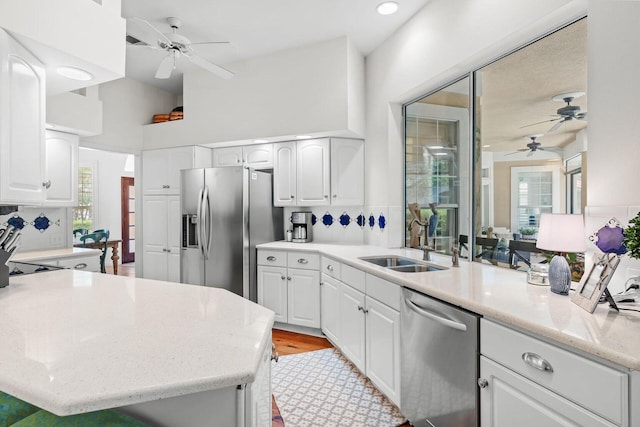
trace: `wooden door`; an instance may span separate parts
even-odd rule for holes
[[[128,263],[135,262],[135,202],[134,179],[133,177],[121,177],[121,218],[122,229],[121,233],[122,237],[122,263]]]

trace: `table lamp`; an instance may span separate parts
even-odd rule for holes
[[[538,248],[547,251],[559,252],[559,255],[555,255],[549,265],[549,282],[551,291],[558,294],[567,295],[570,288],[571,280],[571,272],[565,254],[569,252],[577,253],[586,251],[586,240],[584,224],[582,215],[568,214],[541,214],[536,246]]]

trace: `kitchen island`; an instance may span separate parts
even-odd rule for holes
[[[272,312],[227,291],[219,289],[70,270],[60,270],[40,274],[11,277],[9,286],[0,290],[0,390],[58,415],[68,415],[112,408],[154,425],[243,425],[253,419],[259,425],[270,424],[270,368]]]

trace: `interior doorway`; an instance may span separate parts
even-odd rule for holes
[[[135,262],[135,198],[134,177],[121,177],[121,202],[122,212],[121,216],[122,232],[122,264]]]

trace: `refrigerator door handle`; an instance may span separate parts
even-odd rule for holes
[[[202,232],[203,226],[202,222],[203,220],[202,213],[203,191],[204,187],[199,190],[198,198],[197,213],[196,230],[198,249],[204,258],[204,253],[202,241]]]
[[[205,220],[205,232],[206,239],[203,243],[204,251],[205,252],[204,257],[206,261],[209,258],[211,246],[211,216],[210,208],[209,191],[208,186],[205,186],[203,198],[203,217]]]

